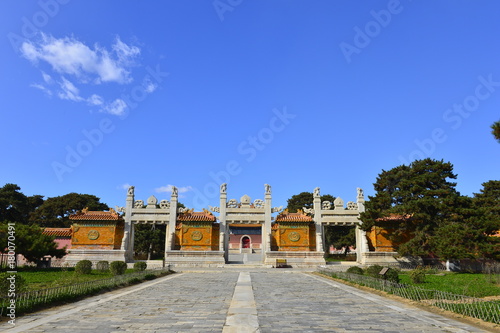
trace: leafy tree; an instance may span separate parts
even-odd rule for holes
[[[288,211],[292,213],[296,212],[300,209],[301,211],[304,207],[307,208],[313,208],[313,194],[310,192],[301,192],[300,194],[294,195],[289,199],[287,201],[288,205],[287,206]],[[333,202],[336,198],[328,194],[321,196],[321,201],[328,201]]]
[[[146,256],[147,260],[163,258],[165,249],[166,226],[162,226],[141,224],[135,224],[134,227],[134,251],[137,256],[141,257]],[[184,204],[179,202],[177,205],[178,209],[179,207],[185,208]]]
[[[498,122],[493,123],[491,127],[492,129],[492,133],[496,140],[500,143],[500,121],[496,121]]]
[[[44,203],[42,195],[27,196],[20,192],[20,188],[18,185],[9,183],[0,188],[0,221],[8,220],[9,221],[26,224],[28,222],[30,214],[38,207]]]
[[[16,223],[13,230],[8,227],[7,221],[6,221],[0,225],[0,244],[8,244],[8,237],[11,235],[15,235],[15,250],[16,254],[22,254],[29,262],[36,262],[46,255],[53,256],[59,258],[63,257],[66,253],[66,249],[58,249],[53,236],[46,235],[42,234],[42,228],[36,225],[25,225]]]
[[[500,232],[500,181],[496,180],[491,180],[482,184],[483,187],[480,191],[480,193],[474,193],[472,200],[474,211],[478,214],[478,218],[475,219],[475,229],[481,232],[481,235],[486,238],[485,248],[483,252],[487,257],[491,257],[500,260],[500,237],[492,236]]]
[[[135,224],[134,227],[134,250],[137,255],[147,255],[147,260],[162,258],[165,250],[165,246],[166,226],[157,226],[154,224],[150,225],[146,224]]]
[[[345,248],[347,253],[349,247],[357,245],[356,244],[355,231],[355,227],[351,226],[325,226],[325,241],[328,246],[332,244],[334,248],[338,249]]]
[[[69,216],[87,207],[91,210],[107,210],[108,206],[100,201],[100,199],[94,195],[73,193],[71,193],[61,196],[48,198],[31,216],[31,221],[39,224],[45,227],[68,227],[73,223],[69,220]]]
[[[383,170],[379,175],[374,186],[376,194],[366,202],[366,212],[361,214],[362,228],[367,231],[374,226],[389,226],[395,229],[390,239],[400,243],[396,250],[402,255],[428,255],[434,251],[433,242],[437,229],[452,221],[455,221],[461,217],[457,215],[457,207],[461,204],[460,194],[455,190],[456,183],[448,181],[455,178],[452,163],[428,159],[414,161],[408,166],[402,165],[387,171]],[[393,215],[400,216],[400,219],[388,221],[382,218]]]

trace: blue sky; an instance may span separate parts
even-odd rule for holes
[[[38,1],[0,1],[0,84],[2,160],[0,167],[0,185],[16,183],[26,195],[40,194],[50,197],[73,192],[95,194],[111,207],[124,205],[128,183],[136,187],[136,199],[146,200],[152,193],[159,199],[169,198],[171,185],[178,186],[183,204],[198,209],[218,205],[218,185],[227,181],[229,198],[239,198],[246,193],[254,199],[263,198],[265,182],[273,187],[273,206],[286,205],[286,200],[294,194],[320,187],[322,193],[341,197],[346,201],[355,201],[357,186],[373,196],[373,183],[380,172],[425,156],[452,162],[458,175],[458,190],[467,196],[480,190],[482,182],[499,179],[500,147],[490,133],[490,125],[500,118],[500,26],[498,1],[339,1],[267,1],[263,0],[153,1],[108,1],[42,0]]]

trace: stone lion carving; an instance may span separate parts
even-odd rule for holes
[[[348,210],[357,210],[358,208],[358,207],[357,203],[350,201],[348,202],[347,202],[346,206]]]
[[[135,187],[134,186],[130,186],[128,189],[128,194],[129,196],[133,196],[134,195],[134,191]]]
[[[227,189],[227,183],[223,183],[220,187],[220,193],[226,193]]]
[[[136,200],[134,204],[134,208],[143,208],[144,206],[144,201],[142,200]]]
[[[359,197],[363,197],[364,195],[364,193],[362,189],[361,188],[357,188],[357,196]]]
[[[257,208],[264,208],[265,204],[263,200],[261,199],[258,199],[254,200],[254,207]]]
[[[320,197],[320,188],[318,187],[317,186],[314,190],[313,196],[316,197]]]
[[[265,184],[265,193],[267,194],[271,194],[271,186],[269,184]]]
[[[172,185],[171,191],[172,189],[172,194],[173,196],[177,196],[178,195],[178,191],[177,187],[173,186]]]
[[[322,210],[330,210],[332,205],[333,204],[329,201],[323,201],[322,204]]]
[[[160,204],[160,208],[164,209],[168,209],[170,207],[170,203],[169,201],[164,199],[165,200],[161,200],[159,206]]]
[[[227,203],[227,208],[237,208],[238,206],[238,201],[235,199],[230,199]]]

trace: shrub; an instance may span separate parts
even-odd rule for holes
[[[113,275],[120,275],[124,274],[127,268],[127,264],[125,262],[121,261],[112,261],[110,265],[110,270]]]
[[[89,260],[81,260],[76,264],[75,269],[76,274],[90,274],[91,272],[92,266],[92,262]]]
[[[137,271],[142,271],[146,270],[147,266],[147,264],[148,263],[140,261],[142,262],[135,262],[134,265],[134,270]]]
[[[372,277],[376,278],[380,278],[379,272],[383,269],[383,267],[379,265],[371,265],[365,270],[365,274]]]
[[[12,283],[14,284],[14,288],[16,289],[12,290],[15,294],[22,292],[26,290],[27,286],[26,280],[20,275],[14,273],[10,273],[4,272],[5,273],[0,273],[0,295],[3,296],[8,296],[9,291]]]
[[[399,271],[395,269],[391,268],[389,268],[385,275],[385,279],[392,282],[399,283],[400,279],[399,278]]]
[[[136,284],[141,282],[142,281],[138,278],[133,278],[127,282],[130,284]]]
[[[411,281],[416,284],[424,283],[426,274],[424,269],[420,267],[415,268],[417,269],[412,270],[409,274]]]
[[[109,270],[109,262],[107,261],[100,261],[96,264],[96,268],[98,271],[105,272]]]
[[[349,273],[361,275],[365,274],[364,273],[364,272],[362,268],[357,266],[352,266],[348,268],[346,272]]]
[[[153,274],[149,274],[145,275],[144,279],[147,280],[152,280],[156,278],[157,276]]]

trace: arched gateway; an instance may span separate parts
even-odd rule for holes
[[[327,201],[321,203],[319,187],[314,189],[313,198],[313,207],[290,215],[280,207],[272,207],[271,185],[265,184],[264,199],[251,200],[246,194],[238,200],[227,198],[227,183],[220,186],[220,204],[217,208],[209,206],[210,211],[205,209],[201,212],[177,207],[178,199],[178,190],[173,186],[170,201],[164,200],[159,201],[153,196],[149,197],[146,204],[141,200],[135,200],[134,187],[129,188],[125,206],[119,209],[124,212],[125,227],[121,250],[125,250],[127,261],[133,261],[134,224],[166,224],[165,255],[165,263],[170,265],[211,266],[218,266],[228,262],[228,256],[230,249],[230,229],[254,230],[248,234],[238,235],[238,246],[242,249],[256,250],[262,254],[262,264],[274,265],[277,259],[286,259],[291,266],[312,266],[324,264],[324,226],[354,226],[356,230],[356,244],[357,262],[364,263],[369,251],[365,232],[360,229],[361,222],[358,215],[364,211],[364,192],[358,188],[356,202],[348,202],[345,207],[343,199],[337,198],[333,204]],[[260,229],[259,237],[252,238],[252,234],[258,234]],[[218,217],[212,214],[217,213]]]

